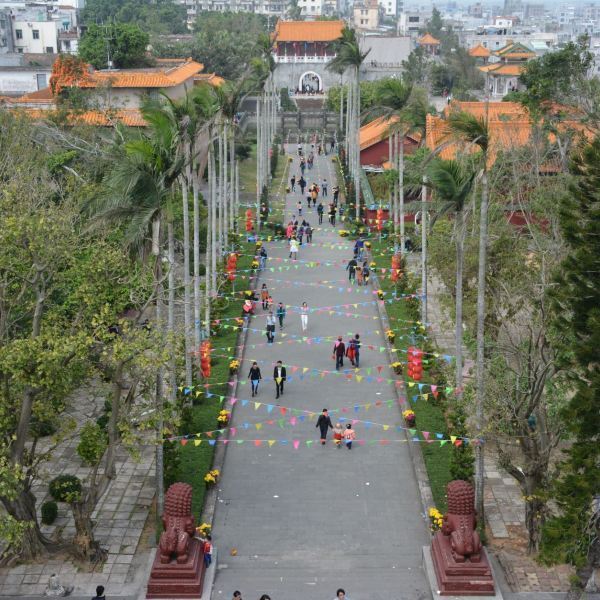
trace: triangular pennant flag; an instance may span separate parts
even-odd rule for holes
[[[300,442],[299,440],[294,440],[293,443],[293,448],[297,450],[299,446]]]
[[[271,447],[275,444],[275,440],[268,440],[268,444],[270,448]]]

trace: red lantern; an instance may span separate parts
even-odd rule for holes
[[[391,263],[391,281],[396,282],[401,275],[401,260],[400,255],[396,254],[392,256]]]
[[[201,342],[200,353],[200,367],[201,373],[204,378],[208,378],[211,373],[211,364],[210,360],[211,344],[209,340]]]
[[[416,381],[420,381],[422,378],[423,368],[422,361],[423,351],[420,349],[412,346],[408,348],[408,358],[407,373],[409,377]]]
[[[237,265],[237,258],[238,258],[236,253],[231,253],[228,257],[226,269],[228,274],[229,281],[234,281],[236,274],[235,276]]]
[[[382,231],[383,219],[383,210],[380,208],[378,208],[376,214],[376,226],[378,231]]]
[[[251,209],[247,209],[245,214],[246,218],[246,223],[245,228],[246,226],[246,232],[248,232],[252,231],[253,227],[253,213]]]

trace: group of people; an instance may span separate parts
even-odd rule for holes
[[[356,434],[352,427],[352,423],[348,423],[344,429],[339,421],[334,426],[328,413],[328,409],[324,408],[317,420],[316,426],[320,431],[320,441],[322,446],[326,445],[327,435],[330,428],[333,434],[335,446],[340,449],[343,441],[349,451],[352,447],[352,442],[356,439]]]
[[[339,588],[336,593],[335,600],[350,600],[343,589]],[[232,600],[243,600],[242,595],[240,591],[234,591]],[[263,594],[258,600],[271,600],[270,596],[267,594]]]
[[[353,338],[349,339],[347,344],[344,344],[342,335],[338,337],[334,344],[332,357],[335,361],[337,370],[344,366],[343,358],[345,357],[349,359],[353,367],[359,368],[360,364],[360,352],[361,348],[360,335],[356,333]]]
[[[357,261],[357,259],[353,257],[348,263],[346,268],[349,274],[349,282],[353,282],[356,281],[358,285],[368,285],[370,277],[370,268],[367,260],[363,260],[362,265]]]
[[[276,399],[279,399],[280,395],[283,395],[284,391],[284,384],[287,379],[287,374],[286,369],[281,360],[278,360],[274,368],[273,375],[273,380],[275,381],[276,389]],[[251,383],[251,394],[253,398],[258,395],[259,384],[263,377],[258,363],[254,361],[249,371],[248,377]]]
[[[312,243],[312,239],[314,230],[310,225],[310,223],[303,219],[300,225],[296,217],[289,222],[286,228],[286,237],[288,241],[289,249],[289,258],[296,261],[298,257],[299,248],[303,243],[305,235],[306,237],[306,243]],[[299,208],[299,217],[301,217],[301,208]]]

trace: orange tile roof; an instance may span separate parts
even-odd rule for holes
[[[422,37],[417,40],[418,45],[439,45],[441,41],[435,38],[429,33],[425,33]]]
[[[54,101],[53,95],[50,87],[48,87],[37,91],[29,93],[17,98],[11,98],[9,101],[12,103],[23,103],[34,102],[39,104],[44,103],[53,103]]]
[[[274,34],[274,41],[279,42],[316,42],[314,41],[328,42],[336,40],[341,36],[344,26],[344,22],[340,20],[332,21],[286,21],[278,20]]]
[[[477,58],[488,58],[491,54],[490,50],[486,48],[483,45],[479,44],[469,50],[468,53],[471,56]]]
[[[399,120],[398,116],[391,117],[393,118],[380,117],[369,123],[361,127],[359,133],[359,137],[360,151],[370,147],[388,137],[388,134],[391,126]]]
[[[488,73],[493,75],[510,76],[519,76],[522,72],[524,68],[525,64],[515,64],[497,63],[492,64],[484,66],[478,68],[483,72]]]
[[[105,111],[97,110],[88,111],[83,113],[75,113],[68,116],[68,125],[80,125],[101,126],[106,127],[113,126],[118,123],[131,127],[143,127],[147,125],[142,117],[140,111],[136,109],[123,109],[119,110],[109,110]],[[15,109],[18,113],[26,115],[31,119],[36,120],[44,120],[51,116],[55,112],[54,109],[48,109],[32,108],[16,106]]]
[[[513,52],[502,55],[502,58],[508,60],[527,59],[532,58],[536,56],[535,53],[525,52]]]
[[[219,76],[214,73],[198,73],[194,78],[194,82],[203,83],[207,83],[215,87],[218,87],[224,83],[225,79]]]
[[[536,56],[535,52],[534,52],[524,44],[517,42],[509,42],[503,47],[494,52],[494,54],[500,57],[506,58],[512,55],[517,55],[521,57],[527,57],[532,58]]]
[[[192,78],[203,70],[203,65],[194,61],[188,61],[184,63],[165,70],[134,70],[112,71],[93,71],[86,80],[79,82],[78,87],[93,88],[105,85],[109,85],[114,88],[164,88],[176,86]]]
[[[478,118],[484,118],[486,117],[490,120],[520,120],[528,117],[528,113],[522,104],[515,102],[490,102],[488,103],[479,101],[475,102],[464,102],[453,100],[450,105],[444,109],[444,116],[447,116],[453,110],[467,112]]]

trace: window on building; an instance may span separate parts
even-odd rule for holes
[[[17,53],[21,53],[22,54],[24,50],[23,48],[17,48],[16,51],[17,49]]]
[[[40,38],[40,34],[39,30],[34,30],[36,29],[32,30],[32,35],[34,40],[39,40]]]
[[[45,51],[50,54],[54,53],[54,48],[52,47],[46,47]]]
[[[22,40],[23,38],[23,31],[20,29],[16,29],[15,31],[16,39],[18,40]]]
[[[419,16],[409,16],[409,21],[410,23],[414,23],[419,22]]]
[[[39,91],[48,87],[46,74],[36,74],[37,88]]]

